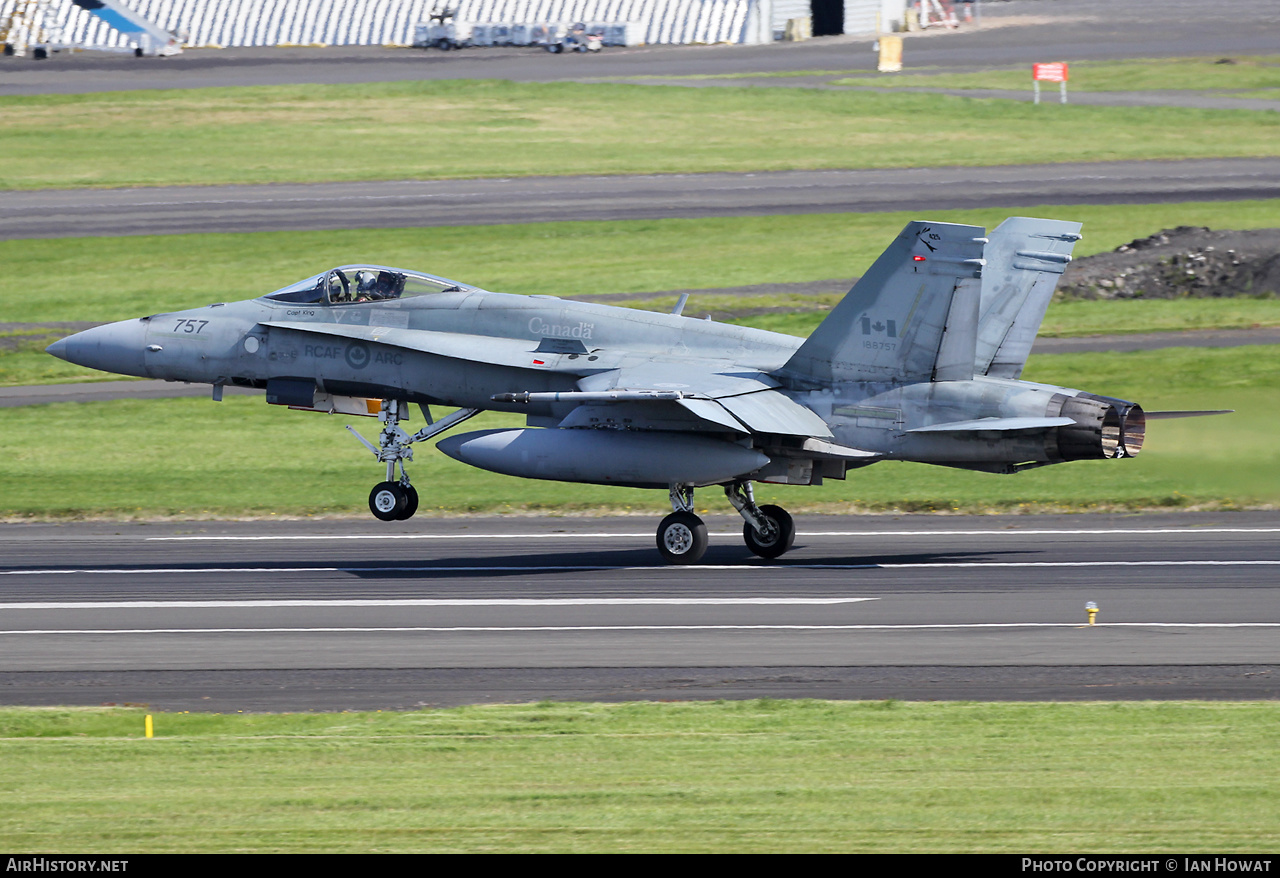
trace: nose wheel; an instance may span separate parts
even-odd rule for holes
[[[418,494],[414,487],[396,482],[387,481],[380,483],[374,487],[369,496],[369,507],[374,516],[383,521],[406,520],[414,515],[418,506]]]

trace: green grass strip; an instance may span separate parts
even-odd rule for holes
[[[0,189],[416,179],[537,175],[754,171],[805,168],[878,168],[944,164],[962,165],[1280,155],[1280,115],[1250,111],[1066,106],[1049,113],[1030,104],[926,94],[886,94],[813,89],[697,88],[608,84],[421,81],[346,85],[301,85],[0,97]]]
[[[9,853],[288,852],[942,852],[1273,853],[1280,800],[1275,794],[1277,705],[1270,703],[958,703],[765,701],[593,704],[549,703],[410,712],[279,715],[157,714],[155,739],[142,738],[142,709],[8,709],[0,712],[5,794],[0,800],[0,843]]]
[[[1266,97],[1270,95],[1253,93],[1280,88],[1280,56],[1259,57],[1138,59],[1123,61],[1069,61],[1068,91],[1100,92],[1170,90],[1230,92],[1239,97]],[[901,74],[857,75],[836,80],[831,84],[885,87],[921,87],[959,89],[1001,89],[1030,91],[1032,87],[1031,64],[1013,68],[1001,67],[970,73],[910,68]],[[1042,90],[1057,91],[1057,83],[1043,83]]]

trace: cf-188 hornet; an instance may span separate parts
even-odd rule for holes
[[[434,438],[484,410],[524,414],[527,427],[452,434],[436,444],[446,455],[481,469],[526,478],[668,490],[673,511],[657,528],[657,549],[668,563],[695,563],[707,549],[707,527],[694,513],[694,489],[719,485],[744,520],[744,542],[758,556],[775,559],[793,546],[793,518],[780,507],[755,503],[752,482],[815,486],[881,460],[903,460],[1005,474],[1067,461],[1134,457],[1142,449],[1147,414],[1133,401],[1019,380],[1032,343],[1080,231],[1079,223],[1010,217],[988,236],[980,226],[912,221],[807,339],[683,316],[683,297],[672,313],[652,313],[551,297],[502,294],[420,272],[373,265],[343,265],[259,298],[111,323],[56,341],[48,352],[74,363],[115,373],[213,385],[214,400],[226,385],[265,389],[267,403],[309,410],[378,416],[383,424],[377,446],[355,434],[385,466],[385,479],[370,492],[370,511],[381,520],[408,519],[419,500],[406,468],[414,444]],[[412,403],[420,407],[428,425],[411,435],[400,426]],[[455,407],[451,414],[434,420],[430,406]]]

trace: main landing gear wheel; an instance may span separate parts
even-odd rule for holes
[[[675,564],[691,564],[699,562],[706,550],[708,545],[707,528],[700,518],[689,512],[677,511],[663,519],[657,530],[657,547],[665,562]]]
[[[762,505],[758,511],[776,527],[776,532],[769,538],[762,537],[750,523],[745,524],[743,532],[745,542],[750,551],[760,557],[771,559],[779,557],[792,547],[795,535],[795,529],[792,517],[783,508],[773,505]]]

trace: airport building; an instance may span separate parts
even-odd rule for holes
[[[448,7],[457,21],[513,25],[580,22],[626,26],[627,41],[634,44],[763,43],[782,38],[790,20],[809,18],[814,36],[875,32],[879,20],[887,31],[903,19],[906,0],[0,0],[0,23],[20,10],[38,7],[50,42],[123,50],[131,48],[133,38],[111,25],[113,5],[143,18],[188,47],[320,45],[413,45],[417,28]]]

